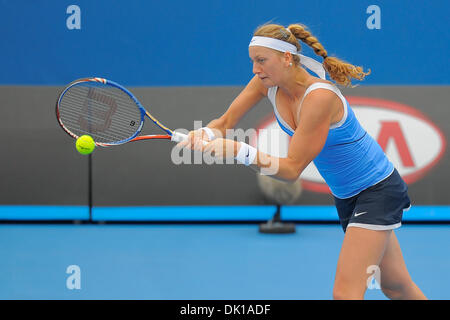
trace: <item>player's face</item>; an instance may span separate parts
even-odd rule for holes
[[[280,79],[282,66],[282,56],[276,51],[268,48],[257,46],[249,47],[249,56],[252,61],[253,65],[253,73],[258,76],[266,88],[276,86]]]

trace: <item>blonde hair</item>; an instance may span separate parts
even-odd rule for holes
[[[351,79],[354,78],[360,80],[364,80],[365,76],[370,74],[370,68],[368,72],[364,72],[362,67],[352,65],[335,57],[329,57],[322,44],[308,31],[306,26],[299,24],[291,24],[288,28],[275,24],[265,24],[265,25],[258,27],[253,36],[260,36],[269,37],[284,41],[296,46],[297,51],[301,52],[301,46],[298,40],[300,40],[312,48],[317,55],[323,57],[323,66],[333,80],[337,83],[346,86],[351,86]],[[296,65],[300,65],[300,57],[294,54],[293,60]]]

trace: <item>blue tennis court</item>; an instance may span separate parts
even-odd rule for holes
[[[296,234],[276,235],[258,233],[257,224],[230,224],[168,225],[136,224],[132,225],[70,224],[2,224],[0,228],[0,260],[0,299],[245,299],[331,299],[336,265],[340,248],[344,236],[339,225],[323,225],[297,224]],[[429,299],[449,299],[450,278],[447,273],[450,268],[450,225],[405,225],[396,231],[410,274]],[[80,289],[68,289],[66,283],[71,274],[66,273],[68,267],[73,265],[79,266]],[[381,290],[367,290],[366,299],[385,299]]]

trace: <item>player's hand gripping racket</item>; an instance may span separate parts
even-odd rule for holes
[[[74,81],[67,86],[58,97],[56,108],[57,119],[62,128],[75,139],[83,135],[90,135],[98,146],[106,147],[134,141],[150,139],[168,139],[172,141],[179,142],[187,139],[187,135],[171,130],[162,124],[146,110],[132,93],[117,83],[101,78],[87,78]],[[167,134],[138,136],[143,128],[145,115]]]

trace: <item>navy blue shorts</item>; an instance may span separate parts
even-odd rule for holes
[[[344,231],[349,227],[354,226],[374,230],[391,230],[400,227],[404,210],[408,210],[411,205],[407,190],[409,189],[395,168],[390,176],[378,183],[364,190],[358,194],[350,198],[342,199],[334,197],[341,225]]]

